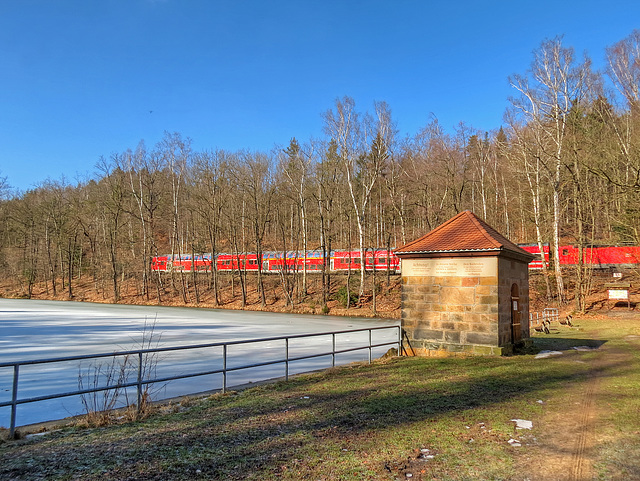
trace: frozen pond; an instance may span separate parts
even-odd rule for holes
[[[0,299],[0,363],[102,353],[151,347],[170,347],[374,327],[399,325],[399,321],[327,316],[317,316],[209,309],[118,305],[71,302]],[[78,389],[80,378],[85,387],[90,387],[97,368],[105,370],[111,359],[93,361],[78,361],[21,367],[18,398],[29,398],[56,392],[70,392]],[[222,347],[179,351],[158,354],[156,377],[177,375],[200,371],[221,369],[222,365]],[[16,422],[18,426],[80,414],[83,410],[80,396],[18,405]],[[285,358],[285,342],[281,340],[247,345],[229,346],[227,368]],[[217,389],[222,386],[222,373],[174,381],[150,388],[154,398],[159,399]],[[228,386],[283,376],[285,371],[283,363],[258,368],[229,372],[227,379]],[[289,357],[293,357],[330,351],[332,347],[331,335],[289,341]],[[290,373],[304,372],[331,366],[331,355],[289,363]],[[367,345],[368,332],[336,335],[336,350]],[[0,368],[0,402],[11,401],[13,368]],[[336,365],[368,359],[368,349],[336,355]],[[397,330],[389,329],[372,332],[374,344],[397,339]],[[0,407],[0,426],[9,427],[10,407]],[[373,349],[373,357],[378,357],[388,350],[390,346]],[[151,345],[141,346],[145,335]],[[129,403],[136,399],[129,394]],[[100,402],[100,394],[93,398]]]

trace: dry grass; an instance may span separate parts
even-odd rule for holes
[[[567,419],[576,414],[572,397],[591,381],[596,365],[603,380],[596,400],[601,427],[591,461],[600,479],[631,479],[640,475],[637,401],[631,402],[639,386],[640,359],[636,352],[640,337],[640,320],[634,319],[603,330],[603,320],[580,320],[576,329],[555,330],[551,335],[535,338],[540,347],[563,350],[564,355],[540,361],[531,354],[502,358],[458,358],[446,359],[386,358],[369,365],[359,364],[298,377],[287,383],[276,383],[236,393],[185,402],[185,406],[173,406],[142,421],[89,429],[72,428],[45,436],[0,445],[0,479],[148,479],[314,479],[420,479],[463,480],[470,479],[562,479],[550,464],[549,450],[559,435],[549,415]],[[515,431],[512,418],[533,420],[533,431]],[[590,344],[601,346],[594,352],[571,351],[570,346]],[[514,448],[508,441],[515,437],[523,446]],[[610,359],[605,363],[592,363],[598,359]]]

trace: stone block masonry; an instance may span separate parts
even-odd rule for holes
[[[498,276],[485,277],[471,276],[453,276],[449,277],[431,276],[403,277],[402,295],[403,301],[403,325],[412,347],[418,356],[443,356],[447,355],[490,354],[498,355],[505,354],[509,349],[498,347],[499,341]]]

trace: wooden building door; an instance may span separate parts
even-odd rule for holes
[[[511,288],[511,325],[512,343],[515,344],[522,339],[521,318],[520,306],[519,297],[519,290],[518,285],[514,283]]]

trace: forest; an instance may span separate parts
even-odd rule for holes
[[[227,288],[246,305],[248,289],[254,290],[262,307],[268,302],[265,275],[237,272],[223,279],[221,273],[157,273],[150,269],[151,256],[163,254],[241,253],[249,252],[347,249],[396,248],[424,234],[461,211],[469,209],[516,243],[549,243],[555,253],[558,245],[639,244],[640,236],[640,30],[605,49],[606,68],[598,72],[587,55],[580,56],[559,37],[543,41],[533,53],[529,69],[508,79],[514,95],[507,99],[503,126],[483,131],[461,122],[449,132],[432,116],[418,132],[401,138],[390,106],[384,101],[375,102],[368,110],[360,110],[351,97],[338,98],[322,116],[324,129],[318,139],[295,139],[269,152],[209,150],[193,151],[189,137],[168,131],[157,145],[148,146],[143,142],[122,152],[98,159],[96,177],[86,181],[48,180],[27,192],[12,193],[5,178],[0,188],[0,262],[5,282],[20,296],[31,297],[37,286],[54,296],[73,298],[76,284],[90,284],[97,296],[110,302],[122,302],[124,286],[145,302],[161,302],[173,296],[195,305],[208,295],[213,305],[225,305],[221,290]],[[578,265],[570,274],[552,260],[544,269],[544,296],[559,306],[573,299],[582,309],[591,284],[587,267]],[[310,272],[282,273],[275,281],[279,296],[291,307],[313,295],[315,302],[324,307],[344,282],[324,271],[312,281],[321,287],[309,293]],[[360,299],[376,293],[386,281],[359,270],[345,285]]]

